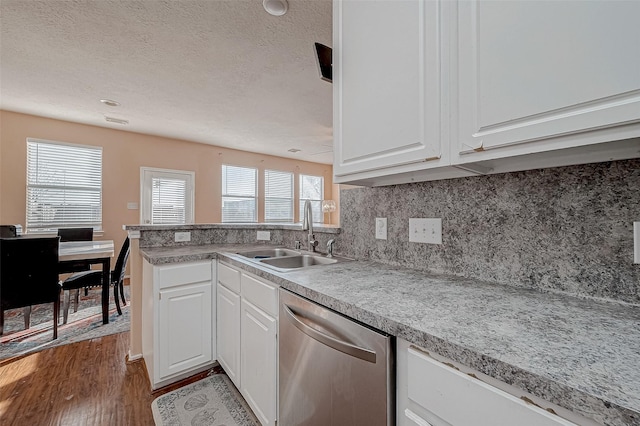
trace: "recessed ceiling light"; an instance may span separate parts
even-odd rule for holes
[[[287,0],[263,0],[263,6],[266,11],[270,14],[274,16],[281,16],[285,14],[288,10],[288,4]]]
[[[106,99],[102,99],[99,101],[108,106],[115,107],[120,106],[120,103],[114,100]]]
[[[116,118],[115,117],[105,116],[105,120],[108,122],[124,125],[126,125],[130,122],[128,120]]]
[[[287,151],[289,152],[296,153],[302,151],[299,149],[292,148]]]

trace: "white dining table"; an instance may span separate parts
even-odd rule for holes
[[[78,241],[60,242],[58,255],[59,261],[59,273],[64,273],[73,272],[72,266],[81,261],[91,264],[102,264],[102,308],[103,324],[108,324],[109,320],[108,312],[109,308],[110,267],[110,261],[114,254],[114,242],[111,240],[102,240],[98,241]]]

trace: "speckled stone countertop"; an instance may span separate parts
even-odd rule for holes
[[[221,223],[207,224],[200,223],[196,224],[192,224],[178,225],[174,224],[168,225],[148,225],[144,224],[134,225],[126,225],[125,228],[128,231],[142,230],[147,231],[162,231],[166,230],[177,231],[200,230],[222,229],[226,230],[235,229],[244,230],[248,229],[263,230],[301,230],[301,225],[292,223]],[[314,231],[325,233],[339,233],[341,229],[338,225],[318,224],[314,224]]]
[[[537,396],[591,418],[605,425],[640,425],[640,307],[604,301],[588,300],[557,294],[543,293],[446,275],[438,275],[367,261],[354,261],[319,266],[283,273],[271,270],[234,253],[253,248],[246,245],[210,245],[173,248],[152,248],[140,250],[144,257],[153,264],[218,258],[273,282],[285,288],[352,318],[478,370],[492,377],[523,389]]]

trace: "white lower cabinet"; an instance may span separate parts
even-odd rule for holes
[[[277,387],[276,376],[276,340],[277,322],[275,318],[267,314],[243,298],[241,305],[241,392],[260,421],[264,425],[274,425],[276,420],[276,391]]]
[[[274,284],[223,263],[218,262],[217,322],[217,356],[219,362],[243,396],[262,425],[275,425],[277,420],[277,319],[278,287]]]
[[[431,354],[401,339],[397,339],[397,425],[440,426],[451,426],[466,425],[485,426],[515,425],[524,426],[595,425],[596,423],[578,415],[476,371],[440,357]]]
[[[219,262],[217,270],[217,299],[216,303],[217,307],[217,357],[218,361],[237,388],[240,388],[240,278],[241,274],[240,271]]]
[[[218,361],[234,384],[239,388],[240,386],[240,295],[235,293],[218,283],[217,288],[217,349],[218,347],[217,356]]]
[[[212,280],[214,264],[210,261],[181,263],[155,266],[145,261],[143,275],[143,297],[144,301],[142,314],[143,338],[143,354],[153,390],[208,368],[213,364],[215,351],[213,298],[214,290]]]

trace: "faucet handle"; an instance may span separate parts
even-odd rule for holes
[[[315,251],[315,247],[317,247],[319,243],[320,242],[315,239],[315,235],[312,235],[311,239],[309,242],[309,248],[310,250]]]
[[[301,241],[296,240],[294,243],[294,246],[296,250],[300,250],[301,248]]]
[[[333,258],[333,247],[335,243],[335,239],[330,239],[327,243],[327,257],[331,258],[332,256]]]

